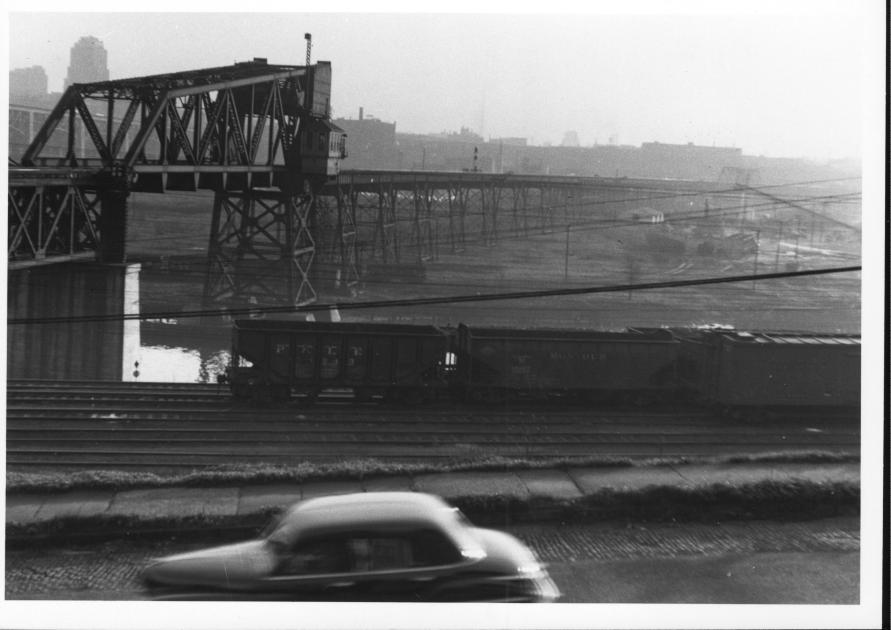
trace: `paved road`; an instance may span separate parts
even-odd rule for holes
[[[527,542],[550,567],[551,573],[565,595],[563,601],[574,603],[781,603],[857,603],[859,596],[859,521],[855,517],[796,523],[763,522],[680,525],[529,525],[505,528]],[[152,543],[118,542],[94,546],[38,550],[9,550],[6,557],[6,599],[141,599],[135,575],[151,557],[203,546],[172,541]]]

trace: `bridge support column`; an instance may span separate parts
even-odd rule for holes
[[[115,183],[104,188],[99,191],[101,214],[99,218],[100,234],[100,239],[99,257],[101,262],[119,264],[126,262],[126,246],[127,214],[129,191],[123,186]]]
[[[206,310],[221,306],[246,309],[252,306],[301,306],[314,302],[317,296],[310,275],[316,251],[311,222],[315,207],[315,197],[309,192],[296,194],[292,192],[249,191],[237,193],[217,191],[215,199],[208,254],[208,270],[205,283],[204,302]]]

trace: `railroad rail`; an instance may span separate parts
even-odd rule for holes
[[[259,408],[233,400],[226,389],[216,385],[13,381],[7,384],[7,470],[17,471],[108,469],[160,471],[257,464],[295,465],[304,462],[327,462],[369,458],[394,462],[428,462],[497,456],[530,458],[572,457],[635,458],[704,456],[784,451],[828,451],[857,454],[860,448],[859,419],[827,415],[772,418],[757,422],[731,420],[697,408],[656,409],[567,407],[556,405],[472,407],[448,403],[413,408],[371,403],[359,404],[334,395],[309,408],[298,401],[271,408]]]

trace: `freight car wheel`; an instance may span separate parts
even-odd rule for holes
[[[655,401],[655,396],[649,392],[644,391],[642,392],[638,392],[632,396],[632,400],[631,401],[633,405],[639,408],[648,407],[653,405]]]
[[[508,399],[506,393],[495,389],[491,389],[486,391],[484,399],[487,404],[499,404],[504,402]]]
[[[265,384],[256,384],[251,389],[251,398],[252,402],[258,405],[268,405],[273,399],[271,385],[263,383]]]
[[[399,393],[399,400],[402,404],[414,406],[419,405],[424,401],[424,396],[422,390],[415,388],[409,388]]]

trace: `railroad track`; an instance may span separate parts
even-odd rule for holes
[[[489,455],[532,458],[590,456],[615,457],[705,456],[718,454],[800,450],[824,450],[857,454],[860,447],[859,418],[791,417],[752,423],[732,421],[696,408],[669,410],[532,406],[512,408],[435,405],[413,408],[349,402],[337,396],[308,408],[297,403],[261,408],[233,400],[225,389],[212,385],[15,381],[7,386],[7,470],[79,469],[92,468],[137,470],[196,469],[214,466],[248,464],[296,464],[307,461],[328,462],[361,457],[404,462],[470,458]]]

